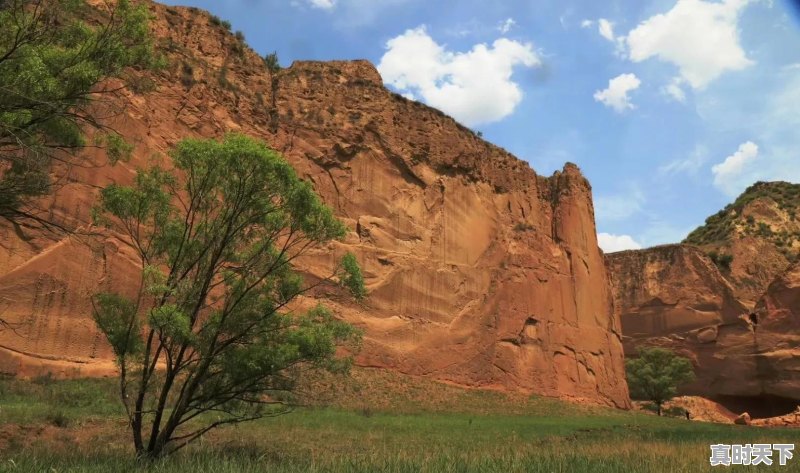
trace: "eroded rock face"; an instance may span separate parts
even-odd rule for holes
[[[756,306],[757,326],[756,331],[760,357],[760,377],[773,379],[771,393],[788,398],[800,400],[800,263],[795,263],[769,286],[766,293]]]
[[[382,367],[465,385],[517,390],[628,407],[618,320],[613,313],[603,258],[597,246],[590,186],[572,164],[549,179],[539,177],[523,162],[483,140],[442,113],[389,92],[369,62],[299,62],[276,74],[269,73],[258,56],[246,49],[238,56],[236,40],[199,11],[154,6],[156,33],[174,66],[153,78],[158,90],[141,95],[125,90],[111,103],[119,113],[111,124],[137,146],[132,161],[117,166],[70,170],[67,183],[43,204],[56,219],[73,228],[89,229],[90,209],[99,188],[112,182],[130,183],[135,169],[162,155],[179,140],[187,136],[216,137],[235,130],[264,140],[283,154],[351,229],[347,239],[308,256],[304,262],[310,277],[328,275],[335,259],[352,250],[363,267],[370,296],[362,307],[317,294],[343,318],[365,329],[364,347],[357,360],[360,365]],[[110,351],[90,319],[89,295],[102,290],[136,291],[138,263],[114,237],[57,239],[47,233],[22,234],[3,226],[0,253],[0,296],[8,319],[23,323],[17,333],[0,332],[2,370],[26,374],[55,370],[66,375],[111,371]],[[102,155],[89,156],[101,164]]]
[[[687,245],[666,245],[644,250],[626,251],[605,255],[612,284],[615,307],[621,318],[625,336],[633,338],[667,336],[677,333],[690,333],[694,340],[700,343],[711,343],[717,339],[719,325],[735,323],[740,315],[747,312],[747,308],[735,298],[733,289],[706,255],[698,249]]]
[[[797,323],[800,297],[794,291],[800,280],[792,271],[771,285],[767,296],[755,312],[737,298],[736,291],[706,254],[697,248],[689,245],[669,245],[661,247],[609,254],[606,258],[611,278],[616,310],[622,320],[625,351],[628,356],[634,356],[640,346],[658,346],[670,349],[691,359],[695,367],[696,380],[683,388],[684,392],[719,400],[739,397],[751,399],[773,396],[800,399],[799,369],[800,357],[800,334]]]

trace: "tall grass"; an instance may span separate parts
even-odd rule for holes
[[[709,443],[794,443],[800,435],[795,430],[770,430],[660,418],[653,415],[573,405],[549,399],[465,390],[418,380],[405,380],[401,388],[393,374],[363,377],[373,385],[341,389],[328,398],[330,406],[317,405],[300,408],[288,415],[215,431],[183,452],[148,465],[134,461],[125,424],[115,399],[113,381],[94,380],[26,382],[9,380],[0,381],[0,471],[29,472],[222,472],[608,472],[669,472],[718,471],[708,465]],[[58,410],[69,422],[58,426],[47,415]],[[780,471],[800,471],[799,460]],[[441,404],[449,396],[452,401],[448,406]]]

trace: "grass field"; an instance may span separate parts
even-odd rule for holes
[[[305,400],[308,405],[284,416],[215,431],[184,452],[147,466],[133,461],[125,424],[110,380],[24,381],[0,380],[0,471],[75,472],[145,471],[166,472],[472,472],[677,472],[722,470],[708,466],[709,443],[799,443],[800,431],[772,430],[701,423],[596,407],[578,406],[550,399],[463,389],[375,370],[358,370],[349,380],[329,379],[326,396]],[[738,467],[756,471],[800,471],[800,459],[796,458],[785,467]]]

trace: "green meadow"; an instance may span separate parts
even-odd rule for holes
[[[725,470],[708,466],[709,443],[798,443],[798,431],[700,423],[677,418],[660,418],[651,414],[572,404],[547,398],[465,389],[376,370],[356,370],[350,378],[327,378],[308,391],[326,393],[300,400],[304,405],[285,415],[216,430],[185,450],[151,464],[134,461],[127,429],[116,395],[114,380],[78,380],[58,381],[46,378],[27,381],[0,379],[0,472],[107,472],[111,471],[196,472],[682,472]],[[754,471],[800,471],[800,460],[795,459],[785,467],[738,467]]]

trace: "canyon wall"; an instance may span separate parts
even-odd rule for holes
[[[367,61],[300,62],[271,74],[260,57],[199,10],[152,5],[155,34],[171,65],[167,70],[141,77],[141,87],[128,87],[110,100],[110,125],[136,146],[131,161],[108,166],[101,151],[87,151],[84,156],[97,166],[65,170],[55,194],[39,202],[51,218],[76,231],[71,237],[5,225],[0,228],[0,300],[4,316],[16,329],[0,332],[0,370],[30,376],[50,371],[65,377],[113,373],[110,350],[91,320],[90,295],[102,290],[135,291],[138,286],[138,261],[114,235],[94,236],[89,213],[100,188],[111,183],[130,183],[136,168],[163,159],[169,148],[185,136],[217,138],[232,130],[259,138],[285,155],[302,178],[307,179],[350,229],[346,239],[312,253],[301,262],[310,278],[327,275],[336,259],[348,250],[354,252],[363,268],[370,298],[361,306],[323,293],[316,294],[341,317],[365,330],[364,346],[357,359],[358,365],[386,368],[467,386],[516,390],[628,408],[620,325],[613,311],[605,264],[597,245],[590,185],[573,164],[548,179],[537,175],[527,164],[485,141],[441,112],[387,91],[376,69]]]
[[[717,400],[737,411],[757,408],[759,404],[783,404],[792,409],[800,397],[800,335],[796,316],[800,309],[797,286],[800,281],[791,271],[770,285],[767,294],[755,309],[743,302],[721,271],[701,249],[690,245],[679,244],[607,254],[606,260],[611,280],[616,312],[621,318],[626,356],[635,356],[639,348],[649,346],[668,348],[691,360],[695,368],[696,380],[682,388],[682,392],[700,395]],[[764,412],[764,418],[785,412]]]

